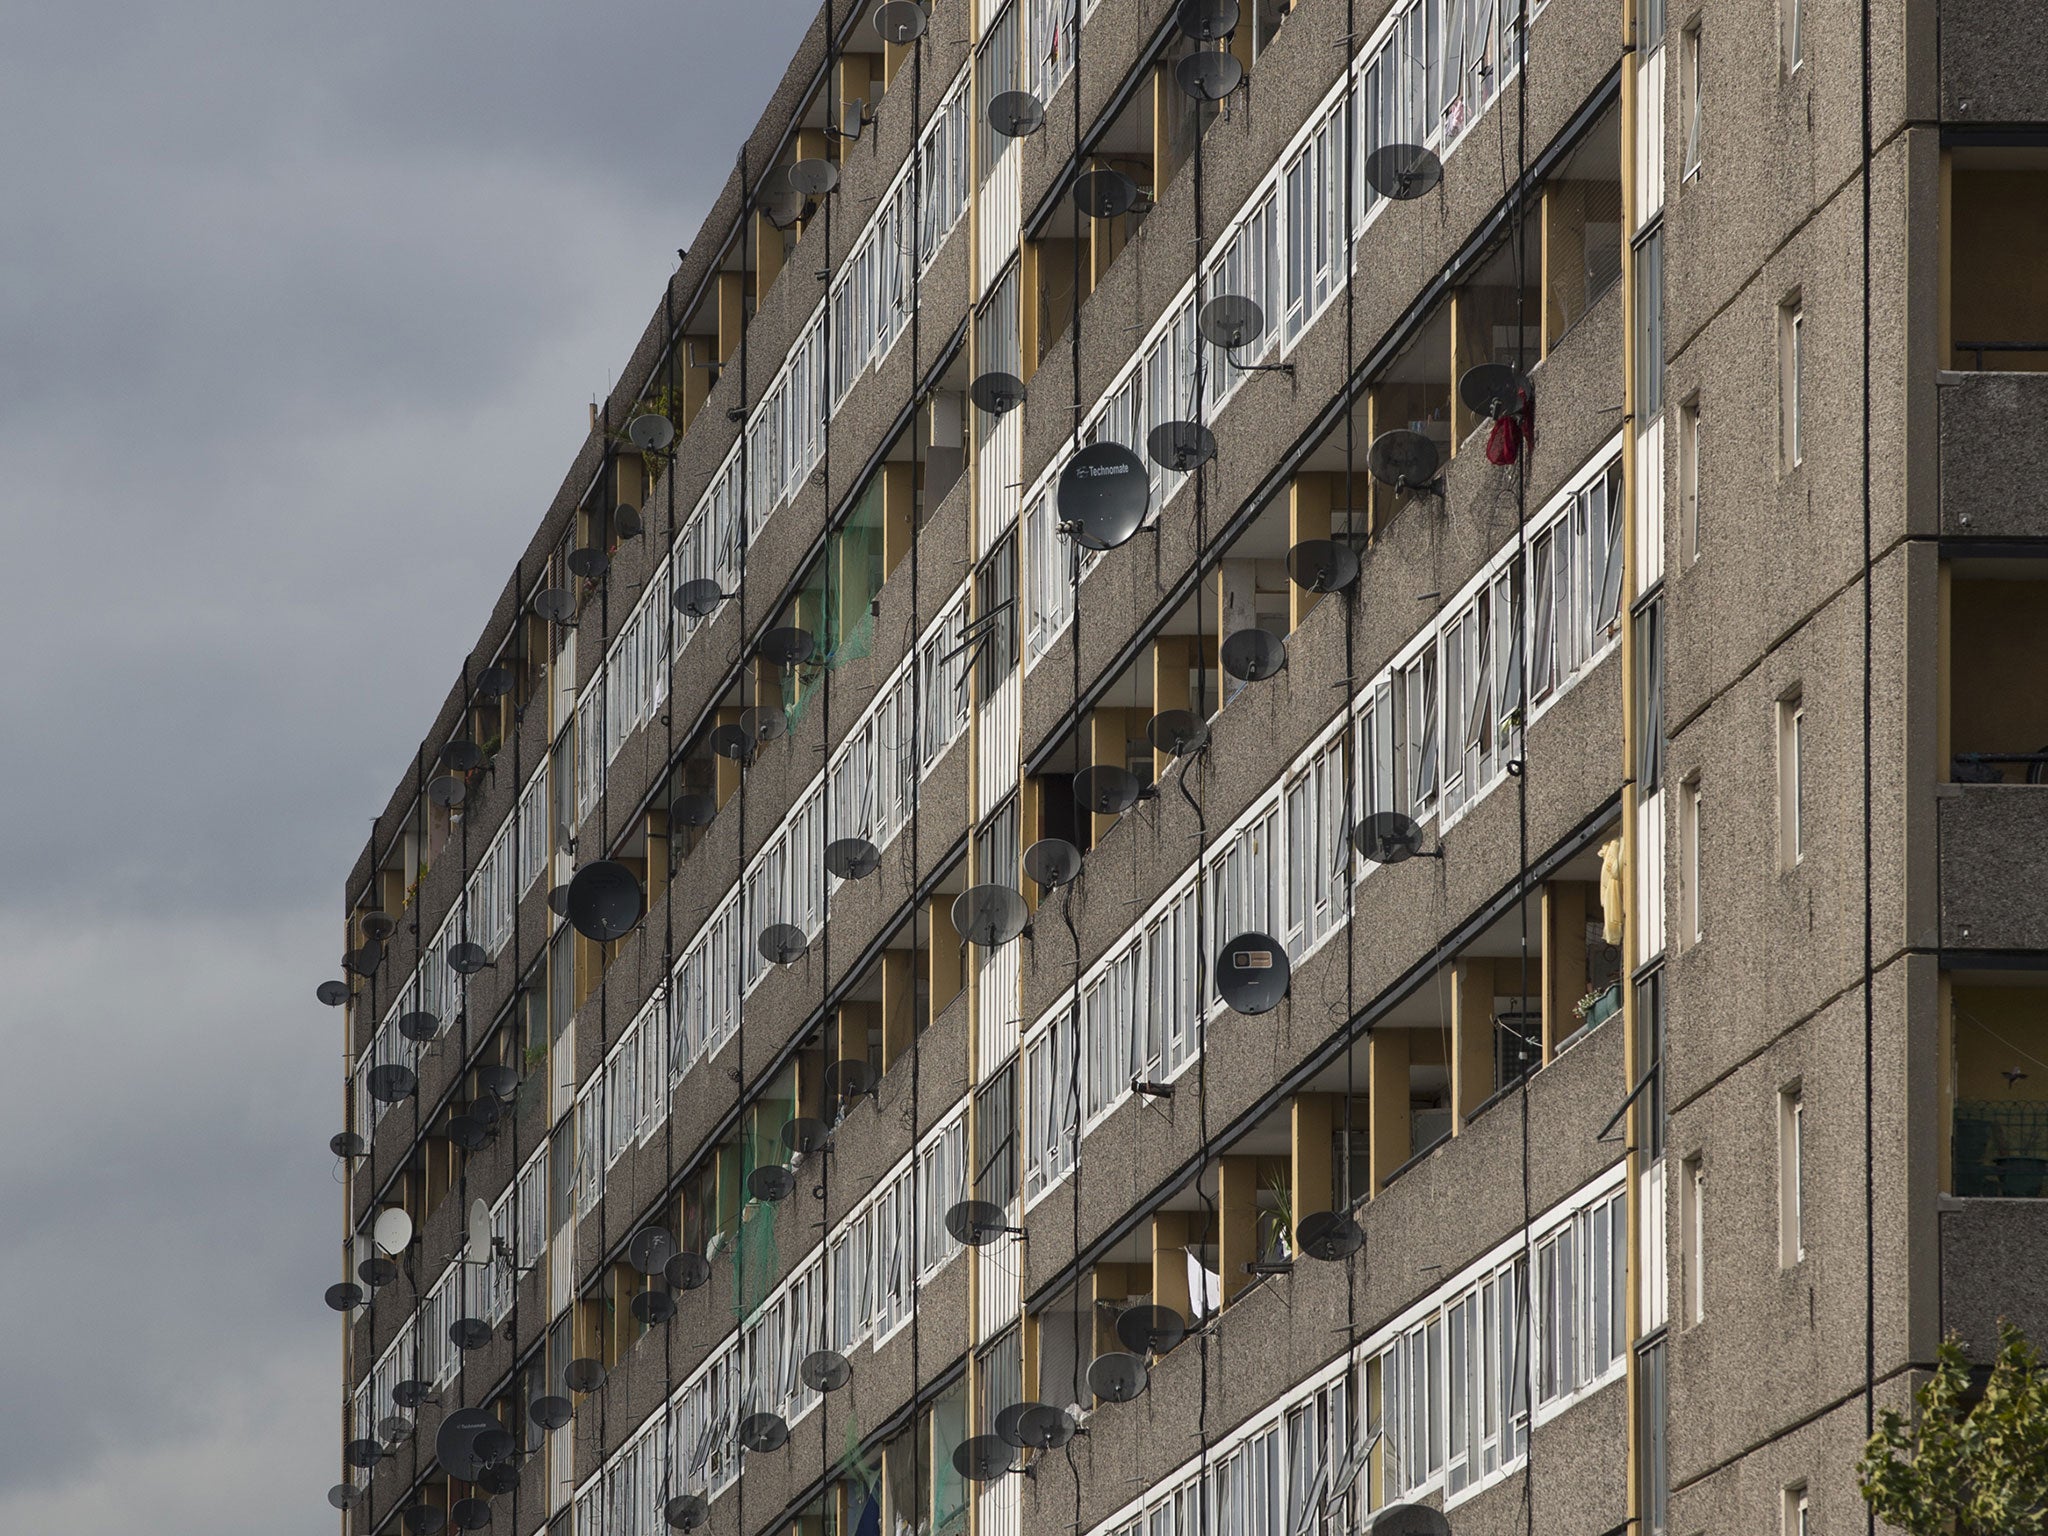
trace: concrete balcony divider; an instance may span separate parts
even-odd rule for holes
[[[1940,524],[1942,535],[1987,538],[2037,537],[2048,533],[2048,509],[2044,509],[2042,486],[2048,479],[2048,442],[2043,441],[2038,426],[2048,413],[2048,373],[1943,371],[1937,378],[1940,461]]]
[[[1994,784],[1986,785],[1944,785],[1937,790],[1941,943],[1944,952],[2001,952],[2048,951],[2048,785]]]

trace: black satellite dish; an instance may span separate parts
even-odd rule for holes
[[[1149,1371],[1142,1356],[1130,1353],[1112,1352],[1098,1357],[1091,1363],[1088,1373],[1088,1383],[1094,1395],[1110,1402],[1119,1403],[1133,1401],[1144,1392],[1149,1382]]]
[[[1451,1528],[1445,1516],[1436,1509],[1421,1504],[1390,1504],[1376,1512],[1365,1529],[1364,1536],[1450,1536]]]
[[[682,583],[675,591],[672,602],[686,617],[699,620],[709,619],[728,596],[717,581],[706,578],[697,578]]]
[[[492,1517],[491,1505],[485,1500],[471,1496],[455,1500],[450,1509],[449,1516],[452,1526],[462,1530],[479,1530],[489,1527]]]
[[[702,1287],[709,1282],[711,1271],[710,1263],[703,1255],[690,1251],[682,1251],[674,1255],[666,1265],[664,1276],[670,1286],[679,1291],[691,1291]]]
[[[820,1349],[807,1355],[800,1364],[799,1375],[804,1385],[813,1391],[823,1393],[835,1392],[848,1384],[851,1378],[851,1367],[845,1356],[832,1349]]]
[[[571,573],[584,579],[594,581],[601,578],[608,570],[610,562],[605,550],[594,547],[580,547],[571,551],[566,558],[567,568]]]
[[[360,920],[362,931],[367,939],[380,942],[388,938],[395,931],[396,925],[393,919],[382,911],[371,911],[363,913]]]
[[[383,957],[383,946],[379,942],[372,940],[346,954],[342,962],[344,970],[359,976],[367,976],[373,974]]]
[[[573,597],[566,589],[550,587],[542,590],[536,594],[533,602],[534,612],[544,620],[559,627],[570,627],[575,621],[575,607]]]
[[[498,1064],[488,1064],[477,1069],[478,1088],[484,1093],[502,1102],[508,1103],[516,1096],[521,1080],[518,1070],[508,1065]]]
[[[623,503],[614,508],[612,516],[612,528],[616,538],[623,541],[638,537],[643,532],[644,526],[640,511],[632,505]]]
[[[759,1454],[772,1453],[787,1443],[789,1436],[788,1425],[779,1415],[771,1412],[758,1412],[749,1415],[741,1421],[738,1430],[738,1442],[747,1451]]]
[[[792,1151],[807,1156],[822,1150],[828,1144],[830,1132],[824,1121],[810,1117],[794,1117],[783,1124],[780,1134],[781,1140]]]
[[[1065,839],[1046,838],[1032,844],[1022,856],[1025,875],[1044,889],[1056,889],[1070,884],[1082,871],[1083,857],[1079,849]]]
[[[1382,811],[1366,817],[1354,834],[1354,844],[1361,855],[1380,864],[1397,864],[1417,855],[1421,844],[1421,827],[1411,818],[1397,811]]]
[[[670,1497],[664,1506],[664,1521],[670,1528],[687,1532],[700,1528],[708,1518],[708,1502],[703,1495],[694,1493]]]
[[[1124,1310],[1117,1318],[1115,1329],[1118,1338],[1131,1352],[1143,1355],[1157,1355],[1167,1353],[1177,1346],[1187,1334],[1186,1320],[1174,1309],[1158,1305],[1141,1305]]]
[[[375,1439],[366,1437],[349,1441],[344,1448],[344,1460],[347,1465],[361,1469],[372,1469],[387,1453],[382,1445]]]
[[[577,870],[571,881],[567,901],[569,922],[581,935],[595,942],[610,943],[630,932],[644,913],[644,900],[638,879],[624,864],[607,859],[589,863]]]
[[[329,1287],[324,1294],[325,1305],[338,1312],[346,1312],[362,1306],[367,1299],[364,1287],[354,1282],[341,1282]]]
[[[1084,215],[1094,219],[1106,219],[1118,217],[1130,212],[1137,202],[1138,189],[1132,180],[1119,171],[1109,168],[1102,168],[1082,173],[1074,182],[1072,195],[1077,206]]]
[[[1058,1449],[1071,1441],[1078,1427],[1074,1418],[1063,1409],[1044,1403],[1031,1404],[1019,1418],[1015,1427],[1027,1448],[1039,1450]]]
[[[788,717],[780,706],[761,705],[742,710],[740,723],[758,743],[773,742],[788,734]]]
[[[627,1259],[638,1273],[650,1277],[663,1274],[669,1261],[677,1252],[675,1240],[666,1229],[656,1226],[648,1226],[637,1231],[629,1241],[627,1247]]]
[[[793,1194],[796,1182],[794,1176],[787,1167],[780,1164],[764,1164],[752,1170],[747,1177],[747,1189],[754,1198],[769,1203],[779,1203]]]
[[[510,695],[515,685],[515,678],[511,667],[501,663],[493,663],[480,672],[475,684],[476,694],[486,699],[495,699]]]
[[[992,883],[972,886],[955,898],[950,912],[954,928],[964,941],[980,948],[995,948],[1029,930],[1029,910],[1021,894],[1007,886]]]
[[[1231,35],[1238,24],[1240,12],[1238,0],[1182,0],[1176,11],[1176,26],[1183,36],[1198,42],[1213,42]]]
[[[1261,628],[1247,628],[1235,632],[1225,639],[1220,649],[1220,658],[1223,669],[1232,676],[1247,682],[1263,681],[1279,674],[1286,666],[1286,646],[1278,637]]]
[[[849,1056],[828,1065],[823,1076],[823,1089],[828,1098],[852,1100],[865,1096],[873,1090],[876,1077],[867,1059]]]
[[[1418,431],[1406,428],[1395,428],[1376,436],[1369,449],[1368,467],[1373,478],[1396,489],[1418,489],[1435,484],[1443,457],[1434,439]]]
[[[573,1406],[567,1397],[556,1394],[546,1394],[536,1398],[529,1404],[528,1413],[530,1419],[548,1432],[558,1429],[569,1423],[573,1417]]]
[[[451,969],[459,975],[473,975],[491,966],[488,951],[475,942],[464,941],[452,944],[447,952],[447,959]]]
[[[393,1402],[400,1408],[413,1410],[425,1404],[435,1401],[430,1384],[424,1381],[413,1379],[397,1382],[392,1389]]]
[[[472,1100],[465,1111],[467,1115],[486,1127],[496,1126],[504,1112],[502,1104],[494,1097],[486,1095]]]
[[[1234,1012],[1257,1016],[1273,1010],[1287,994],[1291,971],[1287,953],[1280,943],[1264,934],[1247,933],[1230,940],[1224,947],[1216,962],[1215,981],[1218,993]]]
[[[1031,93],[1019,89],[998,93],[990,102],[987,109],[987,119],[994,132],[1006,138],[1021,138],[1038,132],[1045,125],[1045,110],[1043,104]]]
[[[1173,420],[1162,422],[1152,428],[1147,437],[1147,455],[1157,464],[1176,473],[1191,473],[1215,457],[1217,449],[1214,434],[1198,422]]]
[[[484,1465],[476,1450],[476,1439],[486,1431],[500,1428],[496,1417],[480,1407],[457,1408],[445,1416],[437,1433],[435,1443],[436,1456],[444,1472],[457,1482],[475,1482]]]
[[[814,199],[824,197],[837,187],[839,180],[837,168],[827,159],[800,159],[788,167],[788,184],[803,197]]]
[[[786,668],[801,665],[810,661],[816,653],[816,640],[807,630],[793,626],[782,626],[769,630],[762,636],[757,653],[772,664]]]
[[[377,1430],[380,1440],[386,1444],[394,1447],[409,1440],[416,1427],[411,1419],[403,1415],[394,1414],[379,1421]]]
[[[331,1138],[328,1144],[331,1153],[338,1158],[351,1159],[365,1155],[367,1148],[363,1138],[357,1133],[344,1131]]]
[[[316,989],[316,997],[321,1003],[331,1007],[339,1006],[347,1001],[352,993],[348,983],[338,980],[328,980],[320,983]]]
[[[1368,154],[1364,169],[1368,184],[1381,195],[1394,200],[1409,200],[1421,197],[1435,189],[1442,179],[1442,164],[1434,152],[1421,145],[1394,143],[1382,145]]]
[[[881,853],[870,840],[862,837],[854,836],[836,839],[827,845],[824,856],[826,867],[831,874],[842,880],[861,880],[874,873],[880,867]]]
[[[1073,796],[1079,807],[1094,814],[1119,816],[1131,809],[1144,795],[1146,788],[1129,769],[1116,764],[1095,764],[1081,770],[1073,776]]]
[[[715,796],[708,792],[688,791],[677,796],[671,804],[669,813],[672,824],[694,828],[706,827],[715,820],[718,808]]]
[[[415,1009],[399,1016],[396,1027],[403,1037],[414,1042],[428,1042],[438,1037],[440,1032],[440,1020],[433,1013]]]
[[[516,1467],[508,1463],[487,1466],[482,1469],[476,1480],[477,1485],[492,1495],[513,1493],[519,1487],[520,1475]]]
[[[957,1446],[952,1457],[953,1468],[962,1478],[970,1482],[988,1482],[1015,1470],[1015,1451],[993,1433],[969,1437]]]
[[[1185,94],[1199,101],[1213,103],[1222,101],[1244,82],[1243,64],[1232,52],[1201,50],[1184,56],[1175,67],[1176,81]]]
[[[339,1510],[347,1510],[359,1503],[365,1495],[365,1490],[355,1485],[344,1482],[332,1486],[328,1492],[327,1498],[330,1505]]]
[[[391,1259],[379,1254],[373,1254],[360,1262],[357,1267],[357,1275],[362,1284],[374,1290],[396,1282],[400,1276],[399,1266]]]
[[[451,1342],[461,1351],[472,1352],[482,1350],[490,1345],[495,1332],[488,1322],[480,1318],[466,1317],[456,1319],[449,1325],[448,1334]]]
[[[499,1425],[479,1432],[475,1442],[475,1452],[479,1460],[487,1465],[495,1465],[511,1457],[517,1448],[517,1441],[511,1432]]]
[[[664,1290],[647,1289],[642,1291],[633,1297],[630,1306],[633,1316],[645,1325],[656,1326],[664,1323],[674,1316],[677,1308],[672,1295]]]
[[[1291,579],[1305,590],[1325,594],[1347,589],[1357,581],[1360,570],[1359,556],[1349,544],[1338,540],[1318,539],[1299,542],[1289,551],[1287,562]]]
[[[958,1202],[947,1210],[944,1221],[948,1233],[963,1246],[978,1248],[987,1245],[1002,1235],[1025,1236],[1024,1229],[1009,1225],[1001,1208],[990,1201],[969,1199]]]
[[[1528,378],[1512,365],[1501,362],[1480,363],[1467,370],[1459,381],[1460,398],[1469,410],[1482,417],[1493,420],[1520,412],[1531,397],[1534,390]]]
[[[924,8],[914,0],[886,0],[877,10],[874,19],[875,28],[886,42],[900,46],[914,42],[925,33],[927,18]]]
[[[407,1531],[414,1536],[434,1536],[443,1529],[446,1523],[446,1513],[438,1507],[431,1505],[411,1505],[403,1512],[402,1521]]]
[[[1121,444],[1104,440],[1084,447],[1063,469],[1058,480],[1056,499],[1059,521],[1081,547],[1099,551],[1113,549],[1128,541],[1138,531],[1149,507],[1150,491],[1149,476],[1142,458]]]
[[[715,754],[743,765],[751,763],[755,753],[756,741],[741,723],[727,722],[714,727],[709,736],[709,744]]]
[[[551,912],[558,916],[566,917],[568,909],[569,886],[566,882],[551,887],[546,894],[545,901]]]
[[[764,927],[757,940],[757,948],[763,959],[772,964],[784,966],[791,965],[802,959],[808,951],[808,941],[802,929],[794,924],[776,923]]]
[[[400,1063],[384,1063],[372,1067],[366,1078],[367,1091],[372,1099],[385,1104],[397,1103],[411,1096],[418,1087],[416,1074],[409,1068]]]
[[[1221,294],[1210,299],[1202,307],[1197,316],[1197,329],[1202,338],[1214,346],[1229,351],[1256,342],[1265,332],[1267,323],[1263,308],[1251,297],[1234,294]]]
[[[657,411],[648,411],[634,417],[627,425],[626,434],[630,441],[644,452],[658,453],[666,450],[675,439],[675,427],[669,417]]]
[[[1171,709],[1153,716],[1146,726],[1147,735],[1155,749],[1176,758],[1187,756],[1200,750],[1208,743],[1209,733],[1205,722],[1191,710]]]
[[[1023,381],[1010,372],[992,371],[981,375],[971,382],[969,392],[971,402],[983,413],[999,417],[1013,410],[1027,399],[1027,390]]]
[[[1364,1242],[1364,1234],[1355,1220],[1345,1213],[1333,1211],[1318,1211],[1303,1217],[1297,1229],[1297,1240],[1302,1251],[1311,1258],[1327,1262],[1341,1261],[1360,1250]]]
[[[1020,1421],[1025,1414],[1033,1410],[1045,1408],[1045,1404],[1030,1399],[1008,1405],[995,1414],[991,1427],[995,1436],[1005,1444],[1017,1449],[1024,1449],[1027,1442],[1022,1438],[1019,1428]]]
[[[572,1360],[565,1369],[564,1381],[571,1391],[586,1395],[600,1389],[606,1380],[607,1372],[600,1361],[586,1357]]]
[[[475,742],[466,738],[455,738],[446,743],[440,753],[441,759],[447,766],[459,772],[467,772],[482,765],[482,751]]]

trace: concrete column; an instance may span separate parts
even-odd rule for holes
[[[1120,708],[1098,708],[1090,714],[1087,743],[1089,766],[1103,765],[1126,766],[1128,758],[1128,742],[1131,735],[1130,712]],[[1116,816],[1091,813],[1091,841],[1099,844],[1117,820]]]
[[[1379,1028],[1368,1036],[1367,1076],[1370,1107],[1369,1136],[1369,1191],[1376,1196],[1383,1188],[1389,1176],[1412,1156],[1412,1135],[1409,1086],[1410,1030]]]
[[[1336,1184],[1333,1155],[1333,1138],[1339,1119],[1339,1097],[1326,1094],[1296,1094],[1290,1104],[1290,1187],[1296,1228],[1307,1214],[1334,1209]]]
[[[717,323],[716,360],[722,366],[731,361],[737,352],[744,325],[746,272],[719,272],[715,286],[715,298]]]
[[[1331,537],[1333,486],[1341,486],[1342,477],[1321,473],[1302,473],[1291,478],[1289,488],[1289,548],[1309,540],[1327,540]],[[1289,632],[1299,626],[1321,599],[1320,595],[1289,581]]]
[[[1226,1305],[1255,1278],[1244,1271],[1246,1265],[1257,1261],[1257,1200],[1261,1160],[1255,1157],[1229,1156],[1219,1159],[1219,1256],[1221,1301]]]
[[[1541,891],[1542,965],[1541,1019],[1542,1025],[1542,1060],[1546,1065],[1553,1057],[1557,1043],[1575,1031],[1579,1023],[1574,1010],[1587,987],[1587,958],[1586,931],[1588,886],[1581,882],[1546,882]]]
[[[1162,1211],[1152,1217],[1152,1297],[1154,1305],[1170,1308],[1186,1319],[1191,1316],[1186,1253],[1191,1234],[1189,1212]]]
[[[881,960],[883,1000],[881,1006],[882,1051],[885,1070],[909,1048],[915,1037],[915,1012],[914,955],[910,950],[884,950]]]
[[[1493,1019],[1494,967],[1490,958],[1455,961],[1452,973],[1452,1134],[1463,1131],[1470,1115],[1491,1095],[1495,1088]]]
[[[882,531],[883,565],[885,577],[908,555],[915,528],[915,489],[914,466],[907,462],[889,462],[882,465]]]
[[[928,903],[929,943],[927,954],[930,1017],[935,1019],[960,994],[963,984],[961,941],[951,919],[951,897],[936,896]]]
[[[1153,709],[1155,714],[1177,709],[1186,710],[1192,707],[1190,678],[1192,669],[1194,636],[1162,636],[1154,641],[1152,647],[1152,671]],[[1172,760],[1169,754],[1155,749],[1153,755],[1155,780],[1164,775]]]

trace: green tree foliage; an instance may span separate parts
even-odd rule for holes
[[[1914,1536],[2048,1536],[2048,1380],[2039,1354],[2016,1326],[2002,1322],[1999,1352],[1981,1399],[1966,1407],[1971,1373],[1959,1341],[1952,1336],[1939,1347],[1935,1374],[1915,1393],[1916,1414],[1910,1425],[1896,1410],[1886,1410],[1858,1465],[1863,1496],[1878,1518]]]

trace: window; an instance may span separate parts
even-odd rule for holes
[[[1695,20],[1681,35],[1681,111],[1686,135],[1683,162],[1683,177],[1689,180],[1699,172],[1703,118],[1702,89],[1702,24]]]
[[[1809,1536],[1809,1510],[1807,1485],[1798,1482],[1783,1489],[1783,1502],[1781,1518],[1781,1536]]]
[[[1652,599],[1635,616],[1638,669],[1638,704],[1635,772],[1638,796],[1646,799],[1660,790],[1664,750],[1661,603]]]
[[[1639,1357],[1638,1388],[1640,1468],[1643,1481],[1644,1526],[1649,1536],[1662,1536],[1668,1529],[1668,1465],[1665,1416],[1666,1412],[1665,1339],[1661,1336],[1641,1350]]]
[[[1800,69],[1803,63],[1803,0],[1785,0],[1784,25],[1785,35],[1786,69],[1788,76]]]
[[[1679,857],[1681,944],[1697,943],[1704,935],[1702,891],[1701,836],[1703,828],[1703,795],[1700,777],[1696,773],[1683,783],[1680,796]]]
[[[1636,410],[1638,423],[1646,423],[1661,412],[1664,364],[1662,299],[1663,276],[1661,226],[1644,238],[1635,251],[1636,272],[1637,340],[1635,364],[1637,397]]]
[[[1696,1154],[1684,1161],[1681,1172],[1680,1197],[1684,1296],[1683,1321],[1688,1325],[1698,1324],[1704,1318],[1704,1268],[1706,1255],[1704,1201],[1704,1164],[1702,1155]]]
[[[1640,0],[1640,10],[1638,47],[1646,54],[1662,45],[1666,25],[1666,10],[1664,0]]]
[[[1780,471],[1789,471],[1804,462],[1801,432],[1801,400],[1803,385],[1803,308],[1800,297],[1796,294],[1781,305],[1779,311]]]
[[[1803,861],[1803,701],[1800,693],[1794,692],[1779,700],[1778,709],[1778,815],[1781,868],[1790,869]]]
[[[1699,397],[1696,393],[1681,405],[1678,426],[1678,489],[1682,544],[1685,560],[1695,560],[1699,557],[1701,536],[1699,495],[1701,410]]]
[[[1803,1175],[1804,1105],[1801,1085],[1796,1082],[1781,1090],[1779,1097],[1780,1185],[1780,1266],[1788,1268],[1804,1260],[1805,1254],[1803,1223]]]

